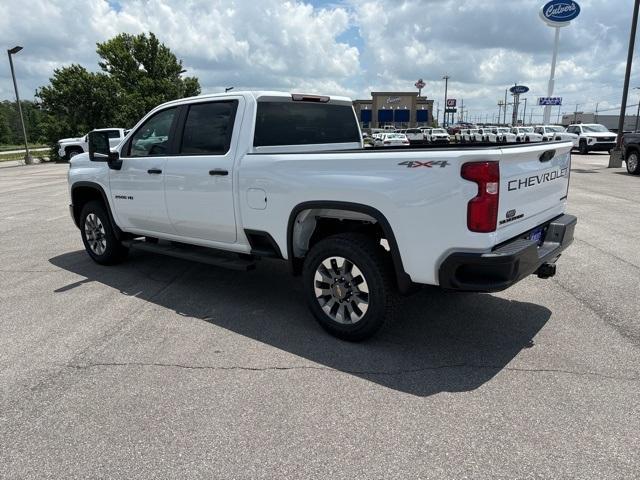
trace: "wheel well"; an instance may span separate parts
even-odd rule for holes
[[[404,270],[395,237],[387,220],[379,211],[363,205],[338,202],[325,202],[314,206],[310,201],[309,208],[304,208],[305,204],[300,205],[291,213],[288,231],[288,250],[289,260],[294,274],[301,274],[303,262],[309,250],[317,243],[327,237],[342,233],[361,233],[371,237],[385,249],[389,252],[393,261],[398,286],[401,291],[408,291],[411,285],[411,280]]]
[[[65,147],[65,152],[76,151],[84,152],[83,148],[77,145],[73,145],[75,146],[69,146]]]
[[[79,225],[80,219],[80,215],[84,206],[89,202],[95,200],[104,203],[104,199],[102,193],[97,188],[90,186],[79,186],[74,188],[73,188],[71,196],[72,197],[73,213],[76,225]]]
[[[105,194],[101,187],[97,184],[86,182],[82,182],[73,186],[71,194],[74,221],[78,227],[80,223],[80,215],[84,206],[91,201],[100,201],[104,205],[109,217],[115,235],[118,240],[126,239],[129,235],[125,233],[119,228],[114,219],[108,202]]]

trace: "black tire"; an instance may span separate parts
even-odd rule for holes
[[[78,147],[74,147],[70,148],[65,149],[65,160],[69,160],[75,156],[76,155],[83,153],[82,149]]]
[[[525,143],[530,143],[530,138],[528,137],[525,138]]]
[[[579,143],[579,153],[582,155],[587,155],[589,152],[587,144],[585,140],[581,140]]]
[[[332,236],[320,241],[311,249],[304,262],[303,277],[305,295],[309,308],[321,326],[332,335],[347,341],[361,341],[372,336],[392,322],[397,298],[396,287],[390,255],[377,243],[365,235],[348,233]],[[339,264],[330,262],[331,257],[340,257],[344,260],[342,269],[337,268]],[[368,303],[364,312],[359,307],[360,298],[365,298]],[[323,262],[329,263],[333,268],[324,270],[325,274],[320,273]],[[316,294],[316,287],[327,291],[326,295]],[[333,316],[324,310],[321,301],[331,313],[335,309]],[[360,287],[368,289],[368,294],[359,291]],[[342,312],[343,321],[334,317]],[[350,269],[346,266],[348,262],[353,265]],[[345,295],[339,303],[339,295]],[[360,276],[364,279],[355,284]],[[345,320],[348,315],[350,320]]]
[[[640,175],[640,157],[637,151],[633,151],[627,153],[625,161],[627,170],[629,174],[636,175]]]
[[[104,265],[113,265],[121,262],[127,257],[128,251],[115,236],[113,228],[108,214],[104,205],[101,201],[90,201],[82,209],[79,222],[82,240],[86,250],[90,257],[97,263]],[[96,241],[96,233],[91,233],[101,229]],[[92,214],[93,216],[88,223],[86,219]],[[92,234],[94,238],[89,238]],[[93,219],[98,218],[97,222]]]

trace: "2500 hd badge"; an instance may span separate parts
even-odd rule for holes
[[[569,170],[567,166],[563,168],[550,172],[534,175],[520,179],[512,180],[508,182],[508,190],[513,191],[538,185],[556,180],[566,176]]]

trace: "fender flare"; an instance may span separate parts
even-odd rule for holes
[[[81,187],[86,188],[90,188],[99,192],[107,211],[111,225],[113,228],[115,236],[118,240],[122,240],[124,237],[124,233],[117,225],[113,216],[108,198],[102,186],[96,182],[84,181],[73,182],[71,189],[71,198],[73,202],[74,190]],[[80,228],[79,221],[79,216],[80,212],[75,213],[77,206],[72,203],[72,205],[74,216],[74,221],[79,229]]]
[[[301,268],[301,263],[299,258],[294,257],[293,252],[293,230],[295,220],[302,211],[312,209],[331,209],[353,211],[371,216],[378,222],[381,227],[388,242],[398,286],[401,293],[407,293],[412,285],[412,281],[409,275],[405,271],[397,242],[392,228],[386,217],[378,210],[373,207],[366,205],[357,203],[337,201],[308,201],[296,205],[292,210],[289,217],[287,228],[287,246],[288,260],[290,267],[294,273],[299,273]]]

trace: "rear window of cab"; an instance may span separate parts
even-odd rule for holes
[[[351,106],[316,102],[267,102],[258,102],[254,140],[254,146],[275,146],[298,145],[344,143],[361,142],[356,118]]]

